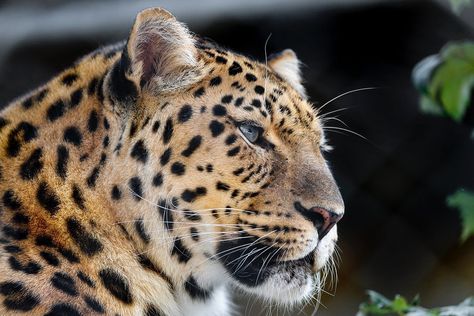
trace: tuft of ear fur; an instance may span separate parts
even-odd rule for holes
[[[108,79],[111,97],[116,103],[130,105],[139,97],[140,91],[145,90],[158,94],[162,92],[177,90],[184,88],[200,79],[203,67],[197,50],[195,46],[194,39],[185,25],[179,22],[166,10],[159,8],[150,8],[140,12],[137,16],[120,59],[111,70]]]
[[[302,97],[306,97],[306,93],[304,88],[302,84],[302,79],[300,67],[301,62],[298,59],[294,51],[290,49],[286,49],[281,52],[270,57],[268,64],[270,68],[291,85]]]
[[[137,16],[129,37],[126,48],[131,61],[132,73],[134,77],[140,78],[139,83],[141,87],[150,85],[161,90],[173,90],[193,83],[200,76],[201,65],[198,58],[198,53],[192,36],[186,26],[175,19],[175,17],[165,10],[160,8],[150,8],[140,12]]]

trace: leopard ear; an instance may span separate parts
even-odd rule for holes
[[[300,67],[301,62],[298,59],[294,51],[290,49],[286,49],[270,57],[268,64],[270,68],[291,85],[301,96],[306,97],[306,93],[304,88],[302,84],[302,79]]]
[[[132,73],[140,78],[140,86],[149,85],[160,88],[160,90],[169,90],[181,87],[193,82],[199,74],[200,66],[197,49],[194,44],[194,39],[185,25],[179,22],[166,10],[159,8],[151,8],[143,11],[138,14],[129,36],[126,49],[131,60]]]
[[[132,28],[121,58],[110,72],[110,86],[112,94],[127,98],[128,93],[133,93],[131,83],[135,86],[136,93],[143,89],[147,89],[156,93],[179,89],[189,85],[199,79],[202,71],[202,64],[199,59],[197,50],[194,44],[194,39],[185,25],[179,22],[166,10],[159,8],[151,8],[142,11],[138,14]]]

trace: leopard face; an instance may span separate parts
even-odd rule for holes
[[[128,53],[122,58],[121,65],[129,65],[120,78],[110,75],[107,88],[115,107],[133,107],[154,122],[151,127],[140,130],[124,146],[131,153],[123,158],[142,160],[140,178],[152,185],[153,198],[171,235],[182,240],[190,240],[189,247],[204,257],[195,269],[201,269],[216,279],[215,271],[246,291],[281,302],[296,302],[308,297],[316,286],[314,275],[324,267],[333,252],[337,237],[336,224],[344,212],[343,201],[323,155],[325,143],[324,133],[317,112],[307,100],[300,82],[298,63],[294,52],[287,50],[273,58],[265,65],[201,40],[177,47],[175,55],[160,63],[147,57],[168,53],[159,48],[161,39],[149,34],[152,23],[144,17],[135,26],[128,43]],[[118,89],[128,85],[133,86],[133,98]],[[166,77],[170,71],[182,71],[176,78]],[[187,56],[188,60],[172,60]],[[126,161],[116,165],[128,165]]]

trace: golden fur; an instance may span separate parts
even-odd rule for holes
[[[261,290],[270,284],[271,275],[260,289],[233,279],[218,260],[219,243],[247,234],[269,246],[280,247],[278,262],[291,262],[314,254],[311,270],[315,272],[322,268],[332,254],[337,234],[334,227],[326,237],[318,241],[318,227],[295,209],[294,203],[330,210],[341,217],[343,205],[339,192],[320,150],[324,140],[321,124],[310,103],[305,100],[295,54],[287,52],[266,65],[192,37],[184,26],[163,9],[149,9],[139,14],[126,45],[111,46],[90,54],[37,90],[11,104],[1,112],[0,154],[2,207],[0,211],[0,301],[0,315],[24,313],[38,315],[58,313],[140,315],[179,315],[188,312],[187,306],[213,306],[207,314],[225,315],[230,311],[212,300],[230,281],[247,290],[275,300],[286,295],[288,301],[299,301],[311,294],[311,289],[297,290],[290,287],[307,288],[306,269],[301,268],[301,280],[286,289],[278,279],[275,293]],[[256,121],[263,130],[261,146],[247,141],[237,124]],[[190,142],[194,136],[199,145],[191,151]],[[78,274],[87,276],[92,282],[85,282]]]

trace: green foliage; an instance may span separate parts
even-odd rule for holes
[[[474,42],[462,42],[460,43],[451,43],[446,45],[439,54],[430,56],[424,59],[416,65],[413,71],[413,82],[421,94],[420,107],[423,112],[438,115],[445,115],[458,122],[463,119],[469,106],[474,104],[473,96],[474,94]],[[461,239],[465,241],[469,236],[474,235],[474,193],[459,191],[447,199],[449,206],[458,208],[460,212],[463,228]],[[468,1],[457,1],[457,6]],[[474,130],[471,136],[474,140]]]
[[[357,316],[449,316],[455,316],[474,315],[474,297],[468,298],[459,304],[458,305],[436,308],[429,309],[419,306],[419,299],[418,294],[413,300],[409,301],[402,296],[398,295],[392,300],[374,291],[369,290],[367,293],[369,297],[368,302],[361,303]]]
[[[361,304],[359,308],[359,315],[365,315],[369,316],[376,315],[404,315],[409,312],[410,308],[418,306],[418,301],[419,299],[417,295],[410,303],[401,295],[396,295],[394,299],[390,300],[381,294],[371,290],[368,290],[367,293],[369,297],[369,301]]]
[[[473,0],[450,0],[451,4],[452,7],[455,12],[459,14],[462,10],[464,8],[470,5],[472,1]]]
[[[416,65],[412,75],[414,84],[421,94],[420,107],[423,112],[436,115],[444,115],[457,122],[462,121],[469,106],[474,104],[473,96],[474,92],[474,42],[463,42],[459,43],[448,43],[439,54],[428,56]],[[384,315],[403,316],[457,316],[474,315],[474,297],[467,298],[458,305],[429,309],[419,306],[419,300],[418,296],[409,303],[403,296],[397,295],[391,300],[374,291],[368,291],[369,301],[361,304],[357,316],[380,316]],[[447,198],[448,206],[459,209],[463,229],[461,237],[462,242],[474,235],[474,192],[460,190]],[[450,0],[454,11],[458,13],[466,6],[470,5],[473,0]],[[474,129],[470,137],[474,139]]]
[[[421,109],[426,112],[433,114],[444,114],[458,122],[462,120],[471,101],[471,93],[474,88],[474,43],[468,42],[461,43],[451,43],[445,46],[439,54],[430,56],[426,58],[416,65],[413,72],[413,80],[417,88],[421,93]]]
[[[461,237],[462,241],[466,241],[469,237],[474,235],[474,193],[462,190],[461,189],[447,198],[447,204],[451,207],[458,208],[460,213],[463,229]]]

